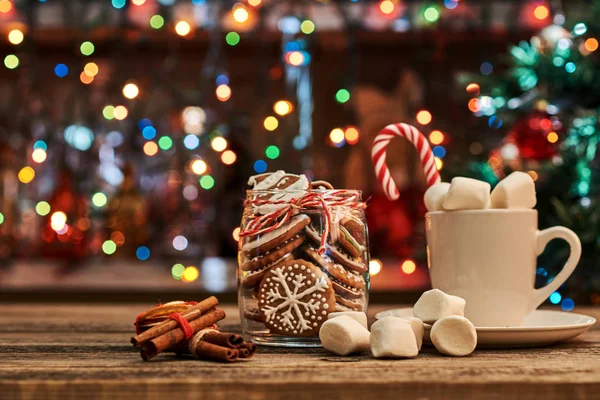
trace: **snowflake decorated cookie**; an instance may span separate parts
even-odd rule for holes
[[[324,272],[310,262],[302,260],[291,260],[273,268],[264,276],[259,288],[258,301],[259,309],[266,326],[273,332],[290,336],[314,336],[318,335],[320,327],[327,319],[328,313],[335,311],[335,294],[330,280]]]
[[[265,214],[270,213],[285,207],[284,203],[303,196],[310,187],[310,183],[305,175],[298,175],[286,173],[285,171],[280,170],[272,173],[266,173],[250,177],[248,184],[255,191],[262,194],[256,194],[256,199],[269,200],[280,204],[264,204],[253,207],[253,211],[258,214]]]

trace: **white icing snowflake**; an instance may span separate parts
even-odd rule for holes
[[[318,294],[314,295],[314,293],[325,292],[328,288],[327,280],[323,277],[317,278],[312,286],[307,287],[307,277],[301,274],[293,274],[290,266],[286,272],[286,267],[282,266],[272,270],[273,277],[267,278],[280,284],[274,287],[270,287],[266,293],[266,298],[267,302],[273,302],[279,300],[283,300],[283,302],[276,306],[266,305],[262,308],[267,322],[276,319],[275,324],[279,324],[284,328],[288,328],[300,333],[311,329],[311,315],[314,316],[323,305],[325,298]],[[285,310],[280,317],[274,317],[279,310]],[[296,270],[298,265],[293,265]]]

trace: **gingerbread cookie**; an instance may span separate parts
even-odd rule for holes
[[[358,298],[364,296],[364,290],[351,287],[338,281],[332,281],[332,285],[336,293],[347,298]]]
[[[332,241],[336,243],[353,257],[359,257],[364,254],[366,243],[366,237],[364,224],[357,218],[352,215],[350,210],[342,208],[336,208],[334,213],[333,224],[331,231],[331,235]]]
[[[337,262],[346,268],[361,273],[368,271],[366,265],[360,257],[354,257],[345,253],[340,247],[333,245],[328,244],[326,253],[330,256]],[[307,225],[305,230],[307,237],[314,241],[316,243],[320,244],[321,238],[318,232],[312,225]]]
[[[283,171],[278,171],[273,173],[257,175],[249,179],[248,184],[252,186],[255,192],[254,198],[260,200],[268,200],[269,203],[255,205],[252,207],[254,214],[268,214],[285,207],[292,200],[304,196],[311,185],[305,175],[300,175],[288,174]]]
[[[243,272],[243,276],[241,278],[241,285],[245,288],[251,288],[255,287],[259,284],[266,273],[272,268],[281,265],[287,261],[295,259],[291,253],[288,253],[273,262],[262,267],[261,268],[246,272]]]
[[[330,281],[326,274],[310,262],[302,260],[292,260],[269,270],[260,284],[258,302],[260,311],[266,325],[272,332],[290,336],[317,336],[321,325],[327,319],[327,315],[335,309],[335,295]]]
[[[367,271],[367,266],[360,257],[353,257],[343,252],[339,247],[335,246],[329,246],[327,249],[327,253],[336,261],[345,267],[353,270],[359,273],[363,273]]]
[[[336,294],[342,295],[355,298],[360,297],[364,294],[363,290],[366,285],[364,278],[360,275],[345,269],[340,265],[335,263],[333,260],[326,255],[320,255],[317,250],[309,246],[302,249],[322,270],[323,270],[327,273],[332,282],[332,285]]]
[[[344,227],[355,240],[361,245],[366,246],[366,231],[365,226],[361,219],[351,214],[347,214],[340,220],[340,225]]]
[[[343,305],[340,303],[336,302],[335,308],[335,312],[347,312],[356,311],[352,309]]]
[[[348,299],[338,295],[335,296],[336,302],[336,307],[339,305],[346,307],[353,311],[363,311],[364,307],[364,298],[350,299]],[[348,310],[343,310],[346,311]]]
[[[268,172],[252,176],[248,179],[247,185],[252,187],[252,189],[255,189],[257,185],[261,184],[264,186],[269,187],[273,184],[272,182],[277,182],[284,174],[285,176],[285,171],[280,170],[274,173]],[[263,181],[267,180],[268,177],[271,182],[267,181],[263,185]]]
[[[276,248],[272,249],[240,263],[240,269],[243,271],[253,271],[264,267],[271,264],[287,254],[290,253],[303,243],[304,239],[304,235],[300,234],[294,236],[277,246]]]
[[[265,190],[273,191],[278,190],[307,190],[310,186],[309,182],[305,175],[301,175],[289,174],[284,171],[280,170],[275,172],[256,175],[249,178],[248,185],[252,186],[252,190],[258,191]]]
[[[249,237],[246,242],[242,247],[242,252],[248,255],[259,255],[276,248],[301,232],[310,222],[310,217],[304,214],[298,214],[289,219],[286,223],[270,232],[252,237]]]
[[[338,227],[339,231],[338,242],[342,248],[344,248],[351,256],[355,257],[359,257],[363,254],[365,247],[359,244],[358,242],[341,223]]]

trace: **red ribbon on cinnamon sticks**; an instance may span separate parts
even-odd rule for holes
[[[193,336],[194,334],[194,330],[188,321],[179,313],[176,313],[176,312],[169,315],[169,319],[173,320],[178,323],[178,324],[182,329],[184,333],[184,336],[185,340],[190,340]]]

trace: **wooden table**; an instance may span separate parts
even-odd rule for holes
[[[407,360],[375,360],[368,355],[338,358],[322,349],[298,350],[262,348],[253,360],[226,365],[202,361],[177,359],[163,354],[150,362],[143,362],[129,343],[135,316],[150,305],[78,305],[0,304],[0,399],[96,399],[136,398],[167,399],[299,399],[318,398],[322,400],[360,398],[381,400],[385,398],[404,399],[515,399],[519,398],[564,399],[600,399],[600,331],[598,327],[569,342],[545,348],[513,350],[478,350],[471,357],[455,358],[441,356],[432,348],[424,348],[418,358]],[[239,328],[239,318],[234,306],[227,306],[227,328]],[[600,308],[579,308],[579,312],[600,318]],[[373,312],[385,307],[373,307]]]

